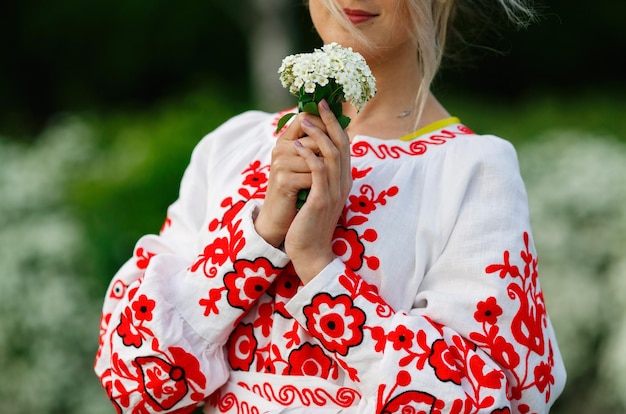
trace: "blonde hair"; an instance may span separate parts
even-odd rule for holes
[[[414,24],[409,29],[417,45],[418,55],[417,57],[421,75],[420,84],[415,100],[416,118],[415,124],[418,124],[424,109],[431,86],[440,67],[444,55],[446,43],[450,32],[454,30],[453,23],[459,13],[470,14],[474,11],[479,15],[485,15],[484,9],[489,6],[485,0],[463,0],[461,8],[456,0],[404,0],[402,10],[396,10],[396,13],[408,13],[409,19]],[[500,9],[508,20],[518,27],[524,26],[533,20],[535,15],[533,10],[526,0],[491,0],[497,4],[492,4],[491,7]],[[352,34],[356,41],[361,44],[367,49],[372,47],[360,32],[343,17],[343,13],[336,0],[320,0],[341,25]]]

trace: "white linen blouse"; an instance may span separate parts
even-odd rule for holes
[[[251,111],[234,117],[199,142],[182,180],[179,199],[171,206],[160,234],[141,237],[131,258],[114,277],[105,296],[95,371],[119,412],[190,412],[204,403],[204,413],[377,413],[408,412],[465,413],[546,413],[564,386],[565,372],[538,279],[537,260],[530,229],[527,199],[513,146],[496,136],[475,134],[455,118],[443,120],[402,139],[388,140],[356,135],[351,144],[353,185],[334,235],[333,249],[338,257],[304,287],[284,252],[266,243],[254,230],[253,221],[265,196],[277,120],[283,115]]]

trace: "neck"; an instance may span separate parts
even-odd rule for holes
[[[361,112],[357,114],[355,108],[348,104],[344,104],[344,113],[352,119],[347,131],[350,137],[361,134],[384,138],[396,138],[406,135],[423,126],[442,118],[450,116],[429,91],[427,101],[419,123],[416,123],[419,109],[415,107],[417,93],[419,88],[421,77],[415,50],[409,47],[400,50],[390,51],[368,59],[368,63],[376,80],[377,93],[367,104]]]

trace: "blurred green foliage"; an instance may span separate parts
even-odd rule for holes
[[[46,124],[49,117],[63,111],[140,107],[208,85],[216,79],[245,96],[249,91],[247,35],[255,21],[250,1],[240,0],[235,8],[226,0],[182,0],[174,4],[163,0],[94,0],[87,2],[76,0],[60,0],[53,2],[41,0],[9,0],[4,2],[0,14],[0,54],[0,133],[17,138],[30,138]],[[457,94],[468,92],[497,98],[518,99],[534,88],[552,92],[556,90],[574,93],[580,87],[625,92],[626,55],[620,52],[626,39],[622,16],[626,15],[626,2],[598,0],[592,4],[565,0],[547,0],[538,3],[542,17],[525,30],[516,31],[510,28],[494,31],[492,18],[474,28],[477,35],[468,36],[460,47],[456,58],[446,64],[439,83]],[[292,1],[293,27],[298,28],[291,36],[296,49],[307,50],[319,44],[302,1]],[[487,10],[496,0],[467,3]]]
[[[219,92],[215,90],[198,90],[191,94],[161,103],[148,110],[140,110],[129,112],[116,112],[105,115],[84,115],[94,134],[97,148],[89,168],[77,179],[70,190],[70,203],[86,229],[89,239],[90,262],[102,289],[106,286],[117,268],[132,254],[132,247],[140,234],[157,233],[165,218],[167,206],[177,198],[179,183],[194,146],[202,137],[234,114],[245,109],[245,105],[240,101],[235,102],[225,91]]]
[[[513,102],[493,97],[482,98],[467,94],[462,96],[443,94],[438,97],[452,114],[461,118],[464,123],[478,133],[486,133],[501,136],[517,145],[521,145],[540,138],[544,132],[554,130],[572,130],[588,132],[600,135],[609,135],[626,142],[626,119],[623,115],[623,110],[626,106],[626,94],[604,91],[583,90],[557,94],[551,94],[539,92],[529,94],[520,100]]]

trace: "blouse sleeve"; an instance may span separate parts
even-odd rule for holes
[[[224,349],[225,344],[236,324],[263,292],[258,287],[266,288],[288,261],[284,253],[266,243],[254,230],[253,219],[258,207],[254,201],[235,203],[221,221],[206,223],[207,161],[215,135],[229,133],[227,125],[205,138],[195,149],[190,163],[182,179],[179,198],[169,209],[166,221],[159,235],[148,235],[141,238],[136,245],[133,258],[126,262],[114,277],[106,293],[101,321],[100,342],[95,362],[95,370],[118,412],[189,412],[229,378]],[[256,276],[243,283],[238,275],[253,268]],[[230,283],[228,294],[225,283]]]
[[[443,251],[425,274],[412,307],[408,312],[394,311],[380,295],[376,287],[367,283],[337,259],[301,290],[287,306],[299,322],[329,353],[359,387],[363,397],[360,407],[361,412],[403,412],[403,407],[411,407],[415,412],[488,413],[546,413],[564,387],[565,373],[538,279],[537,258],[530,233],[526,193],[519,173],[515,151],[509,143],[494,137],[476,151],[462,151],[451,162],[455,167],[445,188],[450,191],[441,198],[446,204],[439,209],[449,224]]]

